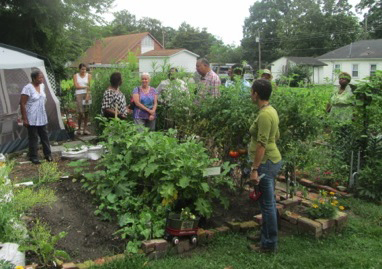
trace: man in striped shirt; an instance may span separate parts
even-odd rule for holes
[[[197,72],[201,75],[201,82],[200,80],[201,88],[201,93],[203,96],[207,93],[208,93],[214,97],[218,97],[220,96],[220,92],[219,88],[221,84],[220,78],[219,77],[210,67],[210,65],[207,59],[203,58],[202,58],[198,60],[196,64],[196,68]]]

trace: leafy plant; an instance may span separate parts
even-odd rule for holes
[[[309,216],[310,217],[314,219],[323,218],[328,219],[333,218],[338,210],[342,210],[346,209],[343,206],[339,205],[339,203],[335,196],[335,192],[330,192],[328,197],[328,193],[325,191],[320,191],[320,198],[313,202],[310,208],[308,208],[306,212]]]
[[[58,241],[66,236],[68,234],[65,232],[61,232],[58,234],[52,236],[49,227],[45,224],[37,220],[34,226],[29,233],[30,237],[27,243],[21,246],[20,249],[22,251],[31,251],[35,252],[38,256],[40,263],[44,266],[48,266],[53,264],[57,259],[68,260],[71,258],[65,251],[54,249]]]
[[[120,234],[131,239],[148,239],[151,235],[156,236],[163,234],[164,224],[166,213],[165,209],[181,208],[187,206],[202,216],[210,216],[212,212],[212,200],[216,199],[228,207],[228,199],[220,193],[219,186],[230,185],[230,181],[223,179],[230,169],[229,164],[223,165],[223,172],[221,176],[211,177],[203,177],[203,171],[216,160],[209,158],[203,145],[192,137],[179,142],[173,129],[165,133],[144,131],[139,133],[134,124],[116,119],[105,123],[105,129],[102,135],[107,152],[101,160],[99,166],[100,170],[95,173],[87,173],[84,187],[95,194],[100,199],[100,204],[96,213],[101,215],[105,218],[111,219],[111,212],[117,213],[119,223],[121,227]],[[148,222],[152,222],[149,229]]]
[[[14,269],[15,267],[15,265],[9,261],[0,259],[0,268],[3,269]]]
[[[44,162],[39,166],[38,173],[38,184],[42,184],[47,183],[54,182],[59,180],[61,176],[61,173],[58,168],[58,164],[55,162]]]

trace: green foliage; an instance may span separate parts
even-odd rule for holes
[[[287,69],[286,73],[284,73],[279,83],[282,84],[286,85],[290,87],[297,87],[304,86],[306,82],[306,84],[310,84],[310,78],[312,74],[313,70],[312,68],[307,66],[301,65],[292,65]]]
[[[133,239],[129,246],[130,250],[134,252],[134,240],[146,239],[163,235],[164,221],[166,213],[165,209],[188,206],[194,211],[203,216],[210,216],[212,212],[212,199],[218,199],[227,207],[229,201],[220,193],[219,186],[230,184],[224,177],[228,172],[229,168],[223,171],[223,175],[210,178],[203,177],[203,171],[216,160],[209,158],[202,144],[191,138],[179,142],[173,129],[166,133],[152,132],[147,131],[137,132],[137,126],[129,122],[117,120],[104,121],[105,127],[102,137],[105,141],[104,144],[108,152],[100,162],[101,170],[93,174],[86,174],[85,188],[96,194],[100,200],[100,204],[96,213],[110,219],[113,212],[117,214],[122,236]]]
[[[343,206],[338,204],[338,200],[334,196],[335,192],[331,192],[328,197],[328,193],[326,191],[320,191],[320,196],[317,200],[312,203],[311,207],[306,210],[306,211],[310,218],[317,219],[321,218],[325,219],[329,219],[333,218],[336,214],[338,210],[338,208],[343,211],[344,207]]]
[[[61,176],[61,173],[58,168],[58,164],[55,162],[44,162],[39,166],[38,171],[38,183],[39,185],[47,183],[54,182],[59,180]]]
[[[28,242],[20,247],[20,251],[31,251],[37,254],[41,265],[46,266],[52,265],[57,259],[65,260],[69,260],[70,256],[64,251],[55,249],[55,247],[58,241],[66,236],[68,234],[65,232],[61,232],[58,234],[52,236],[49,227],[45,224],[37,220],[32,229],[30,229]]]
[[[15,265],[9,261],[5,260],[1,260],[0,258],[0,268],[3,269],[14,269],[15,267]]]

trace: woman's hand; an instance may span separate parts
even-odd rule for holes
[[[149,118],[150,121],[152,121],[156,118],[155,117],[154,115],[150,115]]]
[[[155,110],[152,109],[148,111],[150,115],[151,116],[155,116]]]
[[[85,100],[88,101],[90,100],[90,93],[86,93]]]
[[[23,126],[25,127],[29,127],[29,123],[27,119],[24,119],[23,122]]]
[[[256,185],[258,185],[260,181],[259,177],[258,176],[258,172],[257,170],[253,170],[250,175],[250,179],[253,180]]]

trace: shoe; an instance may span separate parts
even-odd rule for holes
[[[52,156],[48,155],[50,156],[45,156],[46,161],[51,162],[53,162],[53,160]]]
[[[257,234],[252,234],[254,235],[250,234],[252,235],[247,235],[247,239],[251,241],[258,242],[261,240],[261,235]]]
[[[277,253],[277,249],[275,248],[264,248],[259,245],[255,244],[249,244],[248,247],[250,250],[258,253],[264,253],[273,254]]]
[[[39,164],[42,163],[38,160],[40,159],[35,158],[31,158],[30,161],[34,164]]]
[[[88,130],[84,130],[83,133],[83,135],[90,135],[91,134]]]

